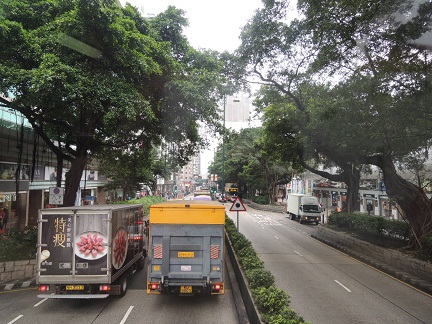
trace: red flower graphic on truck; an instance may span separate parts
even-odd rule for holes
[[[128,243],[128,238],[127,231],[122,227],[117,230],[115,237],[114,235],[114,241],[112,254],[112,258],[113,266],[117,269],[119,269],[123,264],[126,258]]]

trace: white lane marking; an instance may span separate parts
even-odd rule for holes
[[[130,306],[128,310],[124,316],[121,322],[120,323],[120,324],[124,324],[126,321],[129,315],[134,307],[135,306]]]
[[[279,238],[277,236],[273,236],[277,239]]]
[[[352,291],[338,281],[336,280],[334,281],[337,283],[342,287],[349,292],[350,292]]]
[[[15,322],[20,319],[20,318],[24,316],[25,315],[20,315],[18,316],[13,320],[7,323],[7,324],[11,324]]]
[[[302,254],[301,254],[297,251],[293,251],[300,256],[302,256]]]
[[[46,299],[43,299],[39,302],[34,305],[34,307],[36,307],[40,305],[47,300],[48,300],[48,298],[44,298]]]

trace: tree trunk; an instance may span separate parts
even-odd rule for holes
[[[62,154],[60,154],[56,156],[57,158],[56,177],[56,186],[60,188],[61,186],[63,170],[63,159],[61,155]]]
[[[65,190],[63,205],[66,207],[75,205],[76,197],[77,192],[80,187],[80,183],[83,172],[87,163],[87,154],[78,156],[71,162],[71,166],[70,170],[66,173]]]
[[[426,235],[432,232],[432,199],[429,199],[423,190],[417,186],[399,176],[390,157],[382,157],[379,161],[379,166],[383,172],[384,180],[389,198],[396,201],[404,213],[404,215],[410,226],[414,235],[414,243],[417,248],[422,248],[424,239]]]
[[[358,198],[359,192],[360,173],[356,167],[352,167],[352,172],[345,170],[343,173],[344,181],[347,186],[347,197],[346,202],[347,202],[346,206],[342,206],[342,211],[347,212],[360,211],[360,202]]]

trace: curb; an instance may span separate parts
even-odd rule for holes
[[[0,291],[8,291],[23,288],[35,287],[36,286],[36,282],[35,278],[26,278],[21,280],[5,283],[0,284]]]
[[[234,272],[232,275],[235,281],[235,278],[239,289],[238,293],[243,302],[246,314],[239,314],[239,322],[243,323],[247,320],[249,321],[245,323],[258,324],[262,324],[259,312],[256,307],[254,303],[252,295],[249,289],[249,286],[241,268],[240,267],[239,262],[235,254],[234,249],[227,234],[226,237],[226,243],[228,256],[231,262],[233,271]],[[245,315],[247,318],[246,320]]]
[[[250,323],[243,298],[241,292],[236,275],[232,261],[231,254],[232,253],[228,252],[228,256],[226,264],[228,274],[228,278],[230,282],[231,286],[232,293],[236,307],[239,324],[250,324]],[[233,249],[230,245],[229,239],[227,235],[225,237],[225,244],[227,244],[227,249]]]

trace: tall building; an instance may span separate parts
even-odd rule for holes
[[[238,131],[242,128],[251,127],[250,123],[251,113],[251,98],[247,96],[227,96],[225,104],[225,124],[226,128],[230,128]],[[208,167],[213,159],[214,159],[216,147],[221,142],[221,137],[217,137],[212,139],[210,146],[208,149],[201,152],[201,167],[200,172],[203,178],[208,176],[207,171]],[[219,120],[223,121],[223,115],[221,115]],[[223,114],[223,102],[221,108]]]
[[[187,188],[194,184],[194,180],[200,178],[200,154],[196,154],[189,162],[189,163],[181,168],[177,174],[176,181],[178,187],[179,185],[181,189],[189,189]]]
[[[226,96],[225,117],[225,122],[248,122],[250,117],[250,98],[246,96],[237,97],[233,96]]]

